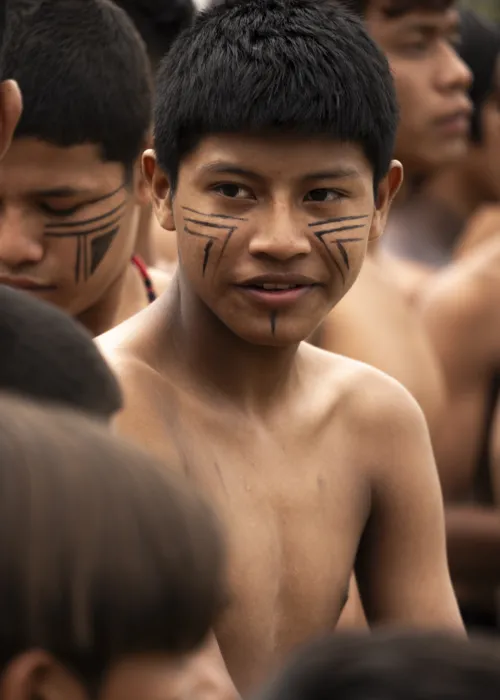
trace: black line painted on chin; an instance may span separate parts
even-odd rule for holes
[[[277,313],[276,311],[271,311],[270,315],[270,319],[271,331],[272,335],[275,336],[276,329]]]

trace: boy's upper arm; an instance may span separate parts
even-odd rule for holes
[[[500,308],[497,301],[500,290],[500,240],[496,239],[482,245],[468,257],[454,263],[434,277],[433,284],[422,294],[419,305],[424,323],[447,375],[461,375],[465,383],[471,376],[475,382],[478,375],[491,373],[492,365],[496,366],[500,360],[500,337],[497,331],[500,318]]]
[[[405,624],[426,627],[463,629],[449,574],[447,558],[443,501],[428,431],[423,414],[415,401],[400,385],[387,379],[383,386],[370,393],[371,421],[364,427],[363,462],[368,465],[372,488],[371,513],[360,545],[357,566],[363,602],[370,622]]]

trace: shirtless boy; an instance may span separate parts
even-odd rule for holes
[[[388,65],[359,22],[335,5],[298,0],[259,0],[212,8],[171,48],[158,78],[155,118],[155,151],[145,154],[143,166],[151,187],[156,215],[164,228],[179,233],[179,267],[171,289],[159,301],[100,340],[123,384],[125,409],[118,417],[118,430],[147,446],[166,461],[182,465],[188,478],[206,493],[225,524],[229,550],[230,607],[214,633],[231,676],[242,693],[254,688],[297,644],[334,628],[344,605],[351,573],[355,564],[369,622],[463,630],[447,570],[441,494],[425,421],[415,402],[399,384],[366,365],[323,351],[304,342],[359,275],[369,240],[379,237],[402,176],[400,163],[390,161],[398,114]]]
[[[470,80],[470,73],[452,47],[458,32],[459,15],[452,2],[433,0],[369,0],[353,4],[365,20],[368,30],[387,56],[394,75],[400,113],[395,150],[396,157],[404,163],[405,177],[411,181],[443,164],[456,160],[466,151],[467,130],[446,128],[446,117],[462,112],[466,125],[469,106],[466,93]],[[410,307],[401,282],[400,269],[378,249],[378,244],[371,244],[369,256],[354,288],[330,315],[313,341],[324,348],[369,363],[400,381],[415,397],[423,410],[439,457],[440,447],[438,443],[445,398],[444,384],[439,363],[420,320]],[[412,271],[405,267],[403,279],[405,283]]]
[[[35,0],[15,19],[4,49],[3,74],[18,81],[23,95],[24,109],[9,150],[0,165],[0,283],[24,289],[53,303],[77,318],[96,336],[145,307],[153,295],[141,274],[146,274],[139,261],[131,263],[135,242],[133,214],[136,201],[147,198],[140,175],[139,159],[146,142],[151,116],[151,85],[147,55],[141,41],[125,13],[106,0]]]
[[[488,404],[493,375],[500,362],[498,339],[499,250],[492,240],[490,249],[479,250],[467,260],[451,265],[434,283],[417,284],[419,295],[423,297],[423,319],[425,331],[442,371],[447,398],[442,417],[435,427],[430,423],[445,499],[452,502],[467,502],[466,506],[450,507],[447,514],[450,566],[460,592],[463,611],[468,621],[496,626],[494,588],[500,581],[497,563],[500,543],[500,519],[493,507],[492,474],[488,473],[487,458],[490,438],[486,433]],[[394,74],[401,111],[401,121],[396,149],[411,177],[434,174],[438,166],[448,166],[447,171],[459,176],[468,166],[456,167],[470,145],[465,92],[471,78],[454,51],[461,33],[465,30],[465,41],[461,49],[465,58],[470,52],[472,16],[467,15],[463,26],[453,2],[408,2],[414,11],[382,13],[383,4],[374,0],[368,3],[366,18],[369,29],[388,56]],[[476,170],[486,171],[491,167],[498,119],[494,93],[484,83],[484,76],[478,76],[471,95],[477,108],[483,111],[472,119],[474,138],[481,135],[489,142],[484,150],[478,142],[470,159]],[[432,227],[436,212],[432,205],[417,198],[402,205],[387,233],[402,236],[407,225],[411,233],[404,239],[416,250],[420,230]],[[495,33],[492,29],[480,43],[487,47],[483,61],[489,62],[489,83],[495,74]],[[435,246],[431,257],[424,261],[444,264],[442,246]],[[355,298],[347,296],[344,316]],[[394,0],[387,5],[396,9],[405,5]],[[365,336],[364,347],[373,354],[372,346]],[[366,350],[356,355],[359,359],[368,359]],[[412,354],[399,355],[407,364]],[[475,194],[482,188],[471,180]],[[429,377],[422,367],[418,377]],[[354,287],[353,294],[361,294],[361,287]],[[360,316],[366,307],[358,303]],[[390,345],[392,352],[397,346],[394,341]],[[483,505],[472,505],[479,498]],[[436,8],[427,12],[425,5]],[[346,347],[331,345],[341,351]]]
[[[474,78],[468,92],[474,108],[467,143],[467,153],[463,158],[431,173],[400,213],[405,225],[400,225],[386,241],[401,256],[439,269],[452,261],[455,248],[462,233],[468,239],[467,227],[471,235],[480,222],[468,224],[468,220],[484,206],[498,203],[500,195],[500,170],[497,156],[500,146],[500,31],[498,27],[471,11],[461,11],[459,53],[472,72]],[[500,218],[497,210],[496,225],[498,231]],[[472,241],[465,240],[465,244],[470,248]],[[474,231],[476,242],[479,235]]]

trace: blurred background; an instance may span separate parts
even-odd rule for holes
[[[480,12],[492,20],[500,23],[500,0],[462,0],[462,5],[477,12]]]

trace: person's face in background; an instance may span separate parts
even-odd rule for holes
[[[480,128],[480,138],[478,142],[473,142],[470,146],[467,160],[468,180],[472,186],[479,189],[483,199],[492,202],[500,202],[500,58],[500,52],[496,64],[491,93],[480,108],[479,120]]]
[[[34,295],[58,306],[74,317],[94,307],[107,295],[112,286],[122,278],[129,264],[135,245],[134,213],[136,204],[142,202],[143,190],[138,166],[128,178],[122,163],[103,162],[98,146],[87,144],[63,148],[32,138],[15,138],[0,165],[0,283],[27,290]]]
[[[386,54],[394,76],[400,111],[400,124],[397,135],[395,156],[402,161],[408,175],[424,175],[441,166],[455,162],[465,155],[467,147],[470,113],[470,104],[467,93],[471,80],[471,73],[454,48],[459,40],[459,15],[457,9],[431,10],[416,8],[402,14],[390,12],[398,6],[394,0],[371,0],[366,13],[366,22],[372,36]]]
[[[0,159],[3,158],[11,143],[14,132],[22,112],[22,100],[19,88],[15,81],[7,80],[0,83]]]

